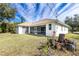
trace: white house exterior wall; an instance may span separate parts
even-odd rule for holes
[[[58,25],[57,24],[56,35],[59,36],[59,34],[63,34],[63,33],[62,29],[61,31],[62,27]]]
[[[67,34],[68,32],[68,28],[65,27],[65,29],[64,33]]]
[[[68,28],[67,28],[63,26],[59,26],[58,24],[58,32],[64,34],[68,33]]]
[[[46,24],[46,36],[52,36],[53,35],[53,31],[55,31],[55,24],[51,24],[52,26],[51,30],[49,30],[49,24]]]
[[[56,36],[59,36],[59,34],[67,34],[68,32],[68,28],[63,26],[57,25],[55,26],[57,26],[56,31]]]
[[[52,25],[51,23],[52,27],[50,31],[49,28],[49,24],[46,24],[46,36],[52,36],[53,35],[53,31],[57,32],[56,33],[56,36],[59,36],[59,34],[67,34],[68,32],[68,28],[63,26],[52,23]],[[26,30],[27,29],[20,26],[18,26],[18,30],[17,28],[18,32],[18,34],[25,34],[26,32],[25,33]],[[28,33],[30,33],[30,27],[28,27]]]
[[[46,36],[52,36],[53,35],[53,31],[55,31],[57,37],[58,36],[60,35],[58,34],[67,34],[68,32],[68,28],[63,26],[59,25],[53,23],[52,25],[52,29],[50,31],[49,28],[49,24],[46,24]]]
[[[18,34],[23,34],[23,29],[20,25],[18,28]]]

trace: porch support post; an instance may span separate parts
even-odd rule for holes
[[[37,28],[36,26],[36,35],[38,33]]]
[[[30,27],[28,27],[28,32],[30,35]]]
[[[34,27],[34,34],[37,34],[37,27]]]

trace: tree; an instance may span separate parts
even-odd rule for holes
[[[20,19],[21,17],[21,23],[25,22],[26,21],[21,15]]]
[[[2,22],[1,29],[2,27],[2,32],[5,32],[6,27],[5,23],[7,21],[5,20],[10,21],[10,19],[15,17],[16,9],[11,7],[10,4],[6,3],[0,3],[0,22]]]
[[[72,29],[73,27],[72,23],[73,24],[72,22],[72,18],[68,17],[66,17],[65,22],[65,23],[71,27]],[[73,30],[71,29],[69,30],[73,32]]]
[[[72,32],[77,31],[79,31],[79,15],[75,14],[74,17],[66,17],[65,22],[67,24],[70,26],[71,26],[72,29],[71,30]]]

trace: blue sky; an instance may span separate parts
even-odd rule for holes
[[[46,18],[56,19],[56,15],[57,17],[57,19],[63,22],[64,22],[66,16],[70,16],[70,17],[74,15],[75,14],[79,14],[79,4],[75,3],[77,4],[73,3],[12,3],[11,6],[16,8],[17,12],[16,11],[16,16],[14,20],[14,22],[20,22],[21,20],[20,16],[21,17],[23,17],[26,21],[27,22],[31,22]]]

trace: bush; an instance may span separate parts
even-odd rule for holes
[[[1,26],[1,30],[3,34],[5,32],[16,33],[16,25],[18,24],[14,23],[2,23]]]
[[[6,32],[6,23],[2,22],[1,27],[1,29],[2,33]]]
[[[0,33],[1,31],[1,26],[0,28]]]
[[[16,24],[10,24],[10,27],[9,28],[11,33],[16,33]]]

